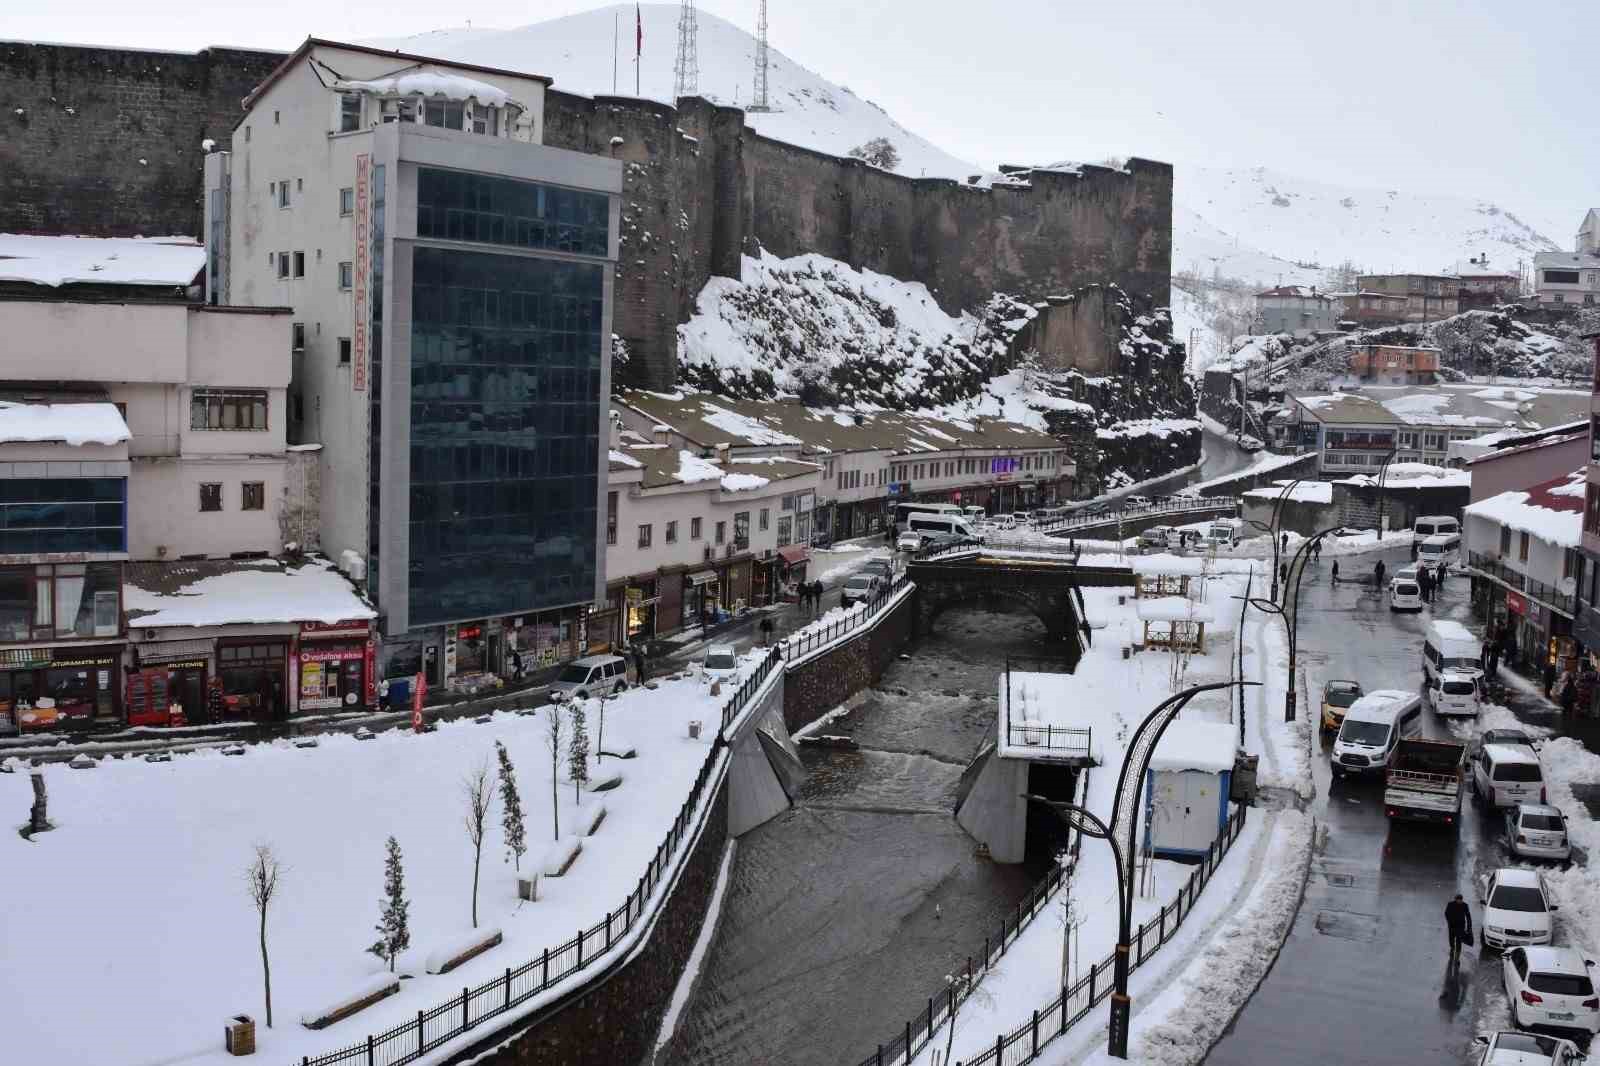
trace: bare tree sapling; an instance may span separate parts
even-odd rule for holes
[[[257,844],[254,850],[254,857],[244,872],[249,894],[259,916],[259,942],[262,960],[265,1004],[265,1020],[267,1028],[272,1028],[272,1008],[270,966],[267,944],[267,915],[272,901],[278,891],[282,867],[269,844]]]
[[[409,904],[404,895],[404,879],[401,850],[396,838],[391,835],[387,840],[385,865],[384,896],[380,903],[380,918],[376,928],[380,938],[367,950],[388,962],[391,974],[395,971],[395,957],[409,946],[410,940],[408,921]]]
[[[472,927],[476,930],[478,923],[478,893],[482,846],[487,818],[493,799],[489,769],[486,762],[465,776],[462,786],[466,805],[464,824],[474,850],[474,868],[472,890]]]
[[[551,758],[551,775],[553,840],[559,840],[558,774],[560,761],[563,751],[563,741],[565,734],[565,719],[559,706],[553,703],[546,706],[545,733],[545,742]]]

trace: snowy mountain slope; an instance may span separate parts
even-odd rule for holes
[[[1236,234],[1225,232],[1183,202],[1175,202],[1173,209],[1173,238],[1172,269],[1174,274],[1187,273],[1203,278],[1217,277],[1240,279],[1263,285],[1322,284],[1323,270],[1299,266],[1291,261],[1262,250]],[[1180,169],[1176,180],[1181,186],[1185,172]]]
[[[634,4],[620,4],[512,29],[446,29],[412,36],[368,41],[371,45],[435,57],[548,75],[558,90],[588,95],[613,93],[613,34],[620,25],[615,89],[621,95],[634,95]],[[900,152],[899,174],[964,178],[982,169],[947,153],[896,123],[884,110],[793,61],[777,48],[769,48],[768,93],[773,112],[747,114],[746,123],[764,135],[842,156],[872,138],[886,137]],[[745,29],[702,11],[698,15],[699,93],[718,102],[748,107],[752,99],[755,40]],[[646,98],[672,103],[679,4],[642,5],[643,41],[640,92]]]
[[[1335,185],[1262,168],[1238,169],[1180,168],[1175,179],[1175,201],[1203,221],[1226,233],[1239,235],[1270,256],[1319,264],[1323,269],[1349,259],[1365,272],[1444,271],[1470,256],[1486,253],[1492,266],[1515,272],[1520,260],[1530,262],[1535,252],[1565,247],[1572,221],[1512,213],[1487,201],[1442,194],[1418,194],[1385,189]],[[1175,220],[1174,269],[1186,268],[1210,237]],[[1276,283],[1277,274],[1250,273],[1242,261],[1235,275]],[[1284,285],[1304,280],[1284,274]]]

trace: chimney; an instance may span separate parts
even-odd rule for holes
[[[668,444],[671,432],[670,427],[662,424],[658,424],[653,427],[652,435],[655,443],[664,445]]]

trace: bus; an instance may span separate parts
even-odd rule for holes
[[[943,515],[958,518],[964,518],[963,508],[957,505],[946,503],[927,503],[899,502],[894,505],[893,516],[894,527],[897,534],[907,532],[907,518],[913,514]]]

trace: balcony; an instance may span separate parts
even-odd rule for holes
[[[1554,587],[1507,566],[1501,557],[1478,552],[1469,552],[1468,567],[1479,576],[1485,577],[1510,590],[1521,593],[1571,618],[1575,610],[1575,595],[1568,593],[1562,593]]]

